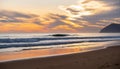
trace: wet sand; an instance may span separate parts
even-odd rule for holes
[[[120,46],[114,46],[116,47],[111,47],[104,49],[93,51],[82,53],[71,54],[67,55],[55,56],[51,57],[37,58],[28,59],[20,60],[5,62],[0,62],[0,69],[120,69]]]

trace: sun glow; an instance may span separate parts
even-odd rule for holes
[[[65,12],[69,14],[67,15],[72,19],[77,18],[81,18],[82,16],[86,16],[98,14],[102,12],[111,10],[112,8],[113,7],[109,6],[105,3],[101,1],[95,0],[97,1],[93,0],[79,0],[79,2],[75,5],[71,5],[67,7],[63,6],[61,6],[61,9],[65,11]]]
[[[14,32],[22,32],[20,31],[25,32],[34,32],[32,31],[37,32],[41,32],[39,31],[43,32],[47,32],[46,31],[43,26],[40,26],[36,24],[31,23],[27,23],[21,24],[22,23],[16,24],[17,23],[14,23],[10,24],[0,24],[0,28],[3,28],[1,29],[0,30],[0,32],[9,32],[7,31],[11,32],[9,31]]]

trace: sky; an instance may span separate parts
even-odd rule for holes
[[[0,33],[11,33],[15,32],[16,33],[20,32],[25,33],[23,32],[30,33],[37,33],[35,32],[42,33],[91,33],[98,32],[103,28],[108,25],[112,23],[120,24],[120,0],[0,0]]]

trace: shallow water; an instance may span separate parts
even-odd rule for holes
[[[94,44],[92,48],[95,49],[97,49],[97,45],[98,47],[100,46],[104,48],[106,46],[108,46],[108,44],[111,45],[118,44],[119,46],[120,37],[120,33],[63,33],[61,34],[66,34],[69,36],[60,36],[62,37],[58,36],[60,37],[56,36],[51,36],[56,33],[49,33],[45,34],[35,33],[12,33],[10,34],[0,34],[0,51],[1,53],[6,52],[11,52],[15,51],[28,50],[37,49],[54,48],[67,47],[74,46],[72,47],[77,46],[87,46],[87,47],[91,46],[91,43]],[[95,44],[96,46],[96,47],[94,46]],[[102,44],[104,45],[99,45]],[[112,44],[111,43],[112,40]],[[107,42],[107,45],[106,44]],[[82,45],[83,44],[85,45]]]

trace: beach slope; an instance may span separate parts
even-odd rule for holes
[[[89,52],[81,53],[66,55],[58,56],[51,57],[39,58],[35,58],[31,59],[21,60],[6,62],[1,62],[0,65],[0,69],[120,69],[120,46],[114,46],[116,47],[111,47],[104,49],[103,49]]]

